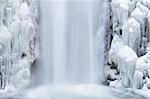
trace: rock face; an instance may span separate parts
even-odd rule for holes
[[[0,0],[0,89],[6,89],[10,87],[8,86],[11,86],[17,89],[24,88],[28,85],[29,85],[30,79],[30,67],[33,62],[38,58],[38,9],[38,0]]]
[[[111,41],[110,42],[107,42],[106,45],[109,45],[110,43],[111,42],[111,47],[109,47],[110,49],[108,53],[108,63],[106,66],[106,73],[107,81],[108,85],[113,86],[115,86],[111,84],[117,84],[126,87],[131,87],[141,89],[150,89],[150,51],[150,4],[150,0],[111,0],[110,2],[109,0],[110,9],[109,11],[111,12],[109,16],[110,18],[109,27],[106,27],[109,32],[110,37]],[[109,75],[113,74],[113,77]]]

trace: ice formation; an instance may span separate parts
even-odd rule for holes
[[[127,86],[127,87],[131,86],[130,84],[133,80],[133,76],[136,66],[136,61],[138,58],[135,52],[129,47],[123,43],[123,40],[116,35],[115,35],[112,41],[111,50],[110,48],[109,55],[109,62],[110,64],[115,63],[113,64],[117,65],[117,69],[119,70],[120,74],[120,75],[122,79],[123,86]]]
[[[133,87],[138,89],[142,88],[143,75],[140,71],[135,71],[133,79],[133,85],[134,83]]]
[[[30,78],[30,65],[35,61],[38,56],[38,51],[37,53],[38,45],[38,25],[37,20],[38,16],[34,16],[39,14],[37,14],[38,5],[31,6],[34,4],[39,4],[34,2],[39,2],[36,0],[1,0],[0,3],[0,89],[5,89],[9,87],[10,86],[14,87],[16,89],[25,88],[28,84],[29,86]]]
[[[108,57],[109,61],[107,62],[105,70],[107,78],[107,83],[111,86],[115,86],[112,84],[118,84],[120,87],[120,81],[122,81],[121,86],[147,90],[148,89],[150,89],[150,34],[149,36],[150,28],[150,1],[148,0],[111,0],[110,2],[109,0],[110,5],[109,12],[112,12],[107,16],[109,16],[108,20],[107,27],[106,26],[108,32],[107,35],[111,41],[105,43],[110,46],[107,48],[110,48],[109,52],[105,52],[108,53]],[[110,75],[112,74],[113,76]]]
[[[129,19],[122,27],[122,36],[124,43],[130,47],[137,53],[141,52],[138,50],[140,49],[141,35],[140,24],[133,18],[129,18]]]

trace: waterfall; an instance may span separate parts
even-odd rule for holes
[[[38,66],[39,78],[41,82],[55,84],[78,84],[85,83],[83,84],[94,83],[98,83],[102,81],[103,80],[104,52],[104,48],[105,18],[105,7],[103,6],[105,1],[104,0],[88,1],[53,1],[41,0],[40,3],[40,18],[41,16],[40,24],[41,26],[40,31],[41,53],[40,66]]]

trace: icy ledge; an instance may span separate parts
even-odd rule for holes
[[[0,0],[0,89],[5,91],[10,90],[22,89],[28,86],[30,82],[30,67],[33,62],[38,58],[38,0]]]

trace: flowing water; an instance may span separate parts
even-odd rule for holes
[[[40,30],[41,50],[41,62],[42,66],[39,67],[39,71],[38,72],[40,73],[39,77],[41,81],[43,81],[47,83],[58,84],[64,84],[62,83],[69,84],[79,84],[84,83],[82,84],[93,83],[100,83],[103,79],[103,70],[104,62],[103,64],[104,50],[104,38],[105,28],[104,30],[105,22],[105,13],[106,8],[107,8],[104,0],[88,1],[81,0],[81,1],[70,0],[66,1],[41,0],[40,2],[41,32]]]

